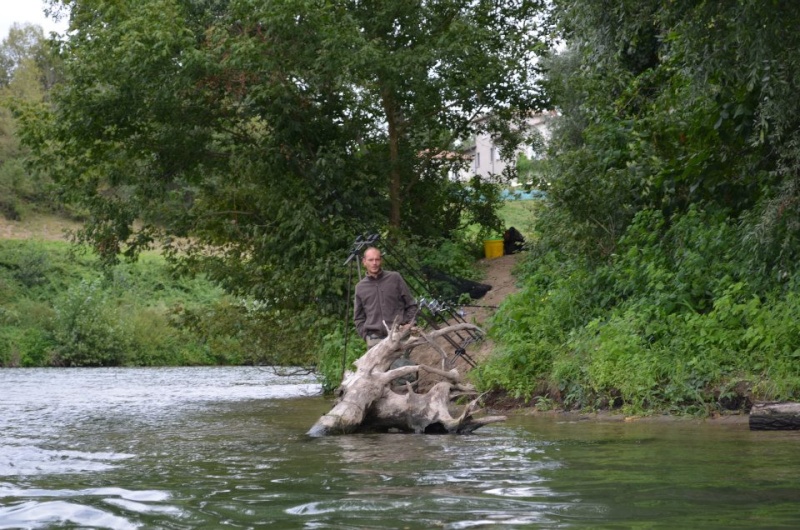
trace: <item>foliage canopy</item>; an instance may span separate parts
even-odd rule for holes
[[[547,192],[547,208],[540,211],[531,259],[523,266],[523,291],[498,313],[494,332],[503,345],[502,353],[478,374],[486,387],[504,388],[525,399],[556,400],[573,408],[624,407],[633,412],[660,410],[708,413],[728,408],[743,409],[754,399],[796,399],[800,392],[796,368],[800,353],[796,321],[799,241],[798,202],[800,107],[793,88],[800,77],[800,39],[794,29],[800,21],[800,5],[787,2],[626,1],[598,2],[555,0],[552,16],[567,45],[565,51],[548,62],[546,88],[560,114],[550,145],[550,155],[536,183]]]
[[[251,295],[277,308],[299,310],[310,305],[327,314],[337,314],[345,292],[341,264],[354,237],[365,230],[450,238],[466,216],[496,224],[497,216],[484,208],[491,193],[467,193],[446,178],[454,159],[440,155],[481,128],[520,119],[544,102],[536,81],[536,59],[547,50],[547,36],[534,21],[546,2],[537,1],[451,0],[398,2],[339,0],[333,2],[222,0],[69,0],[70,30],[60,44],[65,80],[53,91],[51,108],[25,114],[23,140],[34,150],[39,164],[52,168],[65,202],[79,206],[87,217],[83,237],[111,264],[121,252],[131,257],[157,242],[187,270],[204,270],[231,292]],[[493,115],[494,121],[474,120],[481,115]]]

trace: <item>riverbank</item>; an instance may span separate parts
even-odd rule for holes
[[[685,415],[666,414],[638,415],[633,416],[606,409],[593,412],[587,412],[563,410],[558,403],[549,402],[550,410],[545,410],[543,405],[512,398],[504,393],[491,393],[485,397],[485,404],[491,414],[520,415],[529,415],[555,418],[560,421],[569,422],[597,421],[619,423],[641,422],[645,423],[686,422],[742,425],[746,427],[749,420],[749,413],[740,410],[716,412],[704,417]],[[500,305],[510,296],[520,291],[513,273],[518,262],[524,255],[514,254],[492,259],[481,260],[480,265],[486,273],[483,282],[492,285],[492,289],[481,299],[476,301],[474,307],[464,307],[466,320],[483,328]],[[495,345],[491,338],[486,338],[472,350],[468,349],[469,355],[478,363],[485,361],[492,355]],[[465,374],[472,368],[467,364],[459,361],[456,367]]]
[[[604,410],[594,412],[568,411],[562,409],[540,410],[535,407],[518,402],[510,403],[502,398],[495,400],[489,398],[487,406],[488,411],[492,414],[518,415],[544,417],[568,423],[584,422],[631,423],[675,423],[704,424],[708,423],[738,425],[748,429],[749,419],[749,414],[741,411],[732,411],[720,414],[716,413],[706,417],[701,417],[685,415],[663,414],[641,415],[628,415],[620,414],[614,411]]]
[[[0,367],[155,366],[183,366],[249,364],[246,347],[251,342],[240,339],[242,319],[234,320],[242,312],[218,286],[201,277],[177,277],[171,273],[162,256],[146,253],[135,263],[122,263],[108,271],[99,270],[94,254],[78,252],[50,222],[37,229],[4,221],[0,241]]]
[[[258,352],[236,341],[224,325],[236,312],[236,307],[220,302],[224,298],[219,290],[199,280],[178,280],[168,275],[159,257],[151,254],[137,264],[123,265],[114,275],[114,281],[108,285],[92,281],[91,256],[68,259],[64,231],[68,223],[40,218],[37,223],[4,221],[0,225],[0,280],[4,288],[4,307],[0,319],[0,366],[51,366],[53,354],[61,355],[61,364],[91,365],[111,358],[112,364],[151,364],[182,365],[237,364]],[[485,296],[462,308],[465,320],[484,328],[502,303],[519,290],[513,272],[522,255],[516,254],[479,261],[485,273],[482,281],[492,286]],[[486,396],[485,405],[498,414],[553,415],[564,421],[660,421],[685,418],[681,416],[623,416],[611,410],[594,413],[558,412],[559,402],[555,399],[516,400],[499,393]],[[77,359],[63,357],[74,345],[70,341],[72,325],[80,326],[85,336],[92,336],[92,357]],[[487,338],[466,348],[469,358],[479,364],[488,361],[495,349],[494,340]],[[441,353],[420,347],[411,354],[416,362],[438,367],[441,363]],[[746,422],[748,415],[741,413],[712,416],[722,422]],[[465,376],[473,367],[463,358],[453,357],[454,366]],[[95,315],[97,319],[72,320],[69,315]],[[112,317],[124,314],[121,328]],[[453,345],[443,344],[443,349],[453,355]],[[181,322],[189,323],[192,327],[174,326]]]
[[[520,254],[510,254],[491,259],[481,259],[477,265],[484,273],[480,283],[491,285],[491,289],[481,298],[459,308],[465,322],[478,326],[485,333],[489,320],[506,298],[519,290],[512,272],[521,256]],[[454,346],[442,337],[436,341],[439,348],[450,356],[451,368],[456,368],[464,378],[473,367],[469,361],[479,365],[492,355],[495,345],[491,338],[485,336],[479,342],[465,346],[465,357],[454,356]],[[442,362],[441,353],[431,346],[419,346],[412,351],[411,358],[415,363],[438,367]],[[441,379],[437,376],[421,374],[417,389],[418,392],[424,392]],[[521,405],[520,409],[529,408]]]
[[[0,319],[0,366],[168,365],[192,365],[256,363],[259,353],[258,341],[242,340],[240,331],[264,328],[250,318],[242,325],[241,312],[218,288],[201,280],[170,277],[162,256],[148,252],[136,263],[123,263],[108,277],[103,277],[94,265],[94,254],[72,253],[68,235],[81,227],[80,223],[54,214],[29,212],[20,220],[0,219],[0,277],[4,306]],[[519,258],[518,254],[480,261],[485,273],[483,281],[493,287],[482,299],[462,308],[467,321],[483,326],[507,296],[517,290],[512,271]],[[490,338],[470,347],[468,354],[479,363],[488,358],[494,347]],[[91,345],[74,344],[75,336],[91,338]],[[438,352],[433,352],[429,364],[437,365],[442,361]],[[470,369],[462,358],[455,361],[460,370]],[[71,358],[73,350],[87,350],[80,358]],[[90,315],[97,318],[69,319],[68,315]]]

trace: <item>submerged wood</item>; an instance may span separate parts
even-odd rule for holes
[[[750,411],[749,420],[749,424],[750,430],[800,430],[800,403],[774,402],[755,403]]]
[[[425,344],[432,344],[436,338],[451,332],[468,329],[479,329],[471,324],[455,324],[430,333],[412,337],[411,330],[401,330],[394,326],[385,339],[371,348],[354,363],[355,371],[347,375],[336,392],[337,398],[331,410],[320,418],[307,433],[312,436],[353,433],[361,431],[386,431],[392,429],[404,432],[427,433],[470,433],[482,426],[506,420],[505,416],[474,417],[480,412],[478,394],[472,386],[464,382],[456,369],[448,371],[425,365],[413,365],[390,369],[393,362],[401,357],[406,349]],[[425,393],[419,394],[414,391],[414,385],[408,382],[400,388],[391,385],[394,380],[410,374],[419,374],[419,369],[436,374],[446,380],[437,383]],[[452,399],[465,395],[475,396],[454,416],[450,413]]]

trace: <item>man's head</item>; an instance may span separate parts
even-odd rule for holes
[[[362,261],[367,273],[371,276],[376,276],[381,270],[382,259],[380,250],[374,247],[369,247],[365,252]]]

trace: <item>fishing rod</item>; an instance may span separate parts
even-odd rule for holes
[[[356,237],[350,253],[345,261],[344,266],[350,264],[345,321],[345,348],[342,359],[342,378],[346,370],[346,358],[349,333],[349,317],[352,300],[351,291],[353,262],[357,263],[359,274],[359,281],[362,277],[359,259],[363,249],[375,246],[379,240],[386,251],[388,261],[393,263],[392,267],[410,280],[409,285],[416,294],[417,302],[417,312],[414,318],[421,317],[434,329],[441,329],[440,324],[449,325],[451,320],[457,323],[467,323],[462,314],[455,310],[452,304],[440,300],[441,294],[428,280],[428,278],[419,274],[416,268],[411,266],[408,262],[389,242],[382,240],[379,233],[372,233],[367,235],[361,234]],[[483,335],[468,329],[450,332],[457,338],[459,342],[448,334],[442,336],[453,347],[455,358],[460,357],[473,367],[477,365],[465,350],[466,346],[481,339]],[[467,307],[481,307],[465,304],[458,304]],[[465,331],[466,336],[460,332]],[[431,294],[433,298],[428,299]]]

